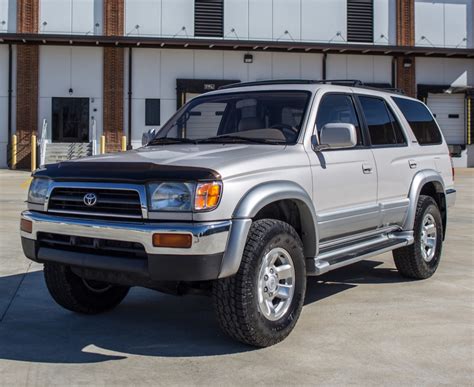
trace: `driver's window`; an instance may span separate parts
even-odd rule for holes
[[[357,133],[357,144],[359,145],[363,144],[362,139],[360,125],[354,105],[352,97],[344,94],[328,94],[323,97],[319,105],[316,121],[316,128],[318,132],[318,139],[322,127],[327,124],[332,123],[341,123],[352,124],[355,126]]]

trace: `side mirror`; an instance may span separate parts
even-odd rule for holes
[[[151,129],[150,129],[142,135],[142,146],[144,146],[148,144],[156,135],[156,130],[157,129],[153,128]]]
[[[321,128],[320,135],[320,139],[319,144],[314,146],[314,151],[320,151],[324,149],[341,149],[352,148],[357,145],[357,132],[355,127],[353,124],[341,123],[330,123],[325,125]]]

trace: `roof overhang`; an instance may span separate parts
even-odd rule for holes
[[[409,46],[378,45],[366,44],[342,43],[299,42],[287,41],[228,40],[230,39],[177,37],[171,38],[136,36],[116,36],[41,34],[1,33],[0,38],[0,44],[66,45],[85,46],[116,47],[169,48],[180,49],[198,49],[244,51],[253,52],[263,51],[274,52],[294,52],[340,54],[338,53],[395,56],[416,56],[462,58],[474,58],[474,49],[458,48],[448,48]]]

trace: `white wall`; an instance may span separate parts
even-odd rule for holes
[[[161,35],[162,31],[161,30],[162,15],[161,11],[162,7],[162,0],[156,0],[152,1],[148,0],[125,0],[125,34],[132,36],[144,36],[149,35],[154,36]]]
[[[1,71],[0,74],[0,168],[6,168],[6,161],[8,137],[8,94],[8,71]],[[8,69],[8,46],[4,45],[0,45],[0,69]]]
[[[416,45],[423,46],[450,47],[474,47],[473,42],[473,7],[472,0],[415,0],[415,39]]]
[[[337,42],[344,43],[347,39],[347,25],[346,21],[347,17],[346,0],[302,0],[302,38],[304,41]],[[337,36],[339,32],[340,36]]]
[[[52,113],[52,97],[79,97],[90,98],[90,120],[95,119],[97,123],[98,136],[102,132],[103,114],[103,48],[87,47],[71,47],[41,46],[40,51],[39,78],[39,96],[38,129],[42,126],[43,119],[47,119],[49,136],[51,135]],[[69,88],[73,88],[73,94],[69,94]]]
[[[327,79],[353,79],[360,80],[364,82],[375,83],[391,83],[391,66],[392,58],[383,56],[353,55],[344,55],[339,54],[335,55],[328,55],[327,62]]]
[[[161,102],[161,123],[164,124],[176,110],[176,79],[180,78],[199,79],[223,79],[247,81],[269,79],[293,78],[320,79],[322,75],[322,54],[277,53],[263,52],[253,53],[254,60],[252,64],[243,63],[244,52],[198,50],[140,49],[134,48],[133,53],[133,74],[132,121],[132,142],[134,146],[140,146],[142,133],[150,129],[145,124],[145,98],[159,98]],[[125,76],[125,106],[128,106],[127,95],[128,70],[126,67]],[[125,128],[127,128],[127,112],[124,113]]]
[[[5,32],[13,33],[16,32],[16,0],[0,0],[0,33]]]
[[[379,44],[396,44],[396,0],[374,0],[374,43]]]
[[[194,1],[188,0],[161,0],[162,14],[163,16],[161,25],[162,31],[162,35],[167,36],[194,36]]]
[[[102,34],[103,13],[102,6],[102,0],[40,0],[40,23],[39,28],[41,33],[64,34],[77,34],[81,35]],[[100,25],[97,28],[96,24]]]
[[[474,86],[474,60],[470,59],[440,58],[416,58],[416,80],[417,84],[436,84],[441,85],[466,86]]]

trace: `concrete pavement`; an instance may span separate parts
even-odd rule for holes
[[[42,276],[41,265],[31,264],[22,254],[18,230],[19,212],[24,208],[29,174],[0,170],[0,385],[10,386],[25,385],[176,385],[273,385],[344,385],[348,384],[363,385],[473,385],[474,365],[474,170],[457,170],[456,184],[458,199],[456,207],[449,215],[448,235],[441,264],[435,277],[424,281],[406,281],[396,273],[390,253],[309,280],[306,304],[296,328],[287,340],[271,348],[255,349],[233,342],[219,331],[209,298],[194,296],[178,298],[143,289],[134,289],[121,305],[113,311],[97,316],[80,316],[62,309],[53,302],[46,289]]]

